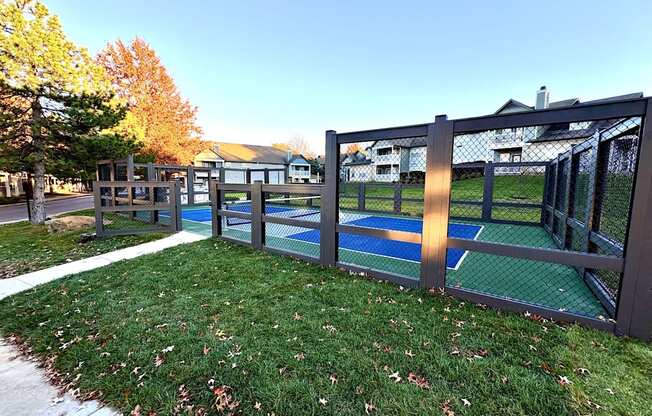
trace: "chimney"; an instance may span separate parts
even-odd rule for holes
[[[287,161],[288,163],[292,160],[293,154],[293,152],[291,150],[287,150]]]
[[[548,108],[549,102],[549,92],[546,87],[547,86],[541,86],[539,90],[537,91],[535,109],[537,110],[544,109]]]

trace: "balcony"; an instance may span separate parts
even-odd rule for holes
[[[376,155],[374,156],[373,161],[378,164],[398,164],[400,161],[400,154],[396,153],[391,153],[393,154],[381,155]]]
[[[288,173],[289,177],[306,178],[310,178],[310,170],[308,169],[290,169]]]
[[[378,174],[377,172],[374,176],[374,180],[378,182],[394,182],[399,181],[400,177],[399,172],[394,172],[396,173]]]
[[[523,139],[523,132],[508,132],[506,133],[496,134],[493,138],[489,140],[489,147],[493,150],[500,149],[515,148],[522,147],[524,142]]]

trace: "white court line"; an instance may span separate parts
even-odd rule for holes
[[[458,261],[455,267],[453,268],[447,267],[447,269],[450,269],[456,271],[458,270],[466,256],[468,255],[469,251],[470,250],[465,250],[463,254]],[[477,240],[477,239],[482,231],[483,231],[484,227],[485,226],[481,225],[480,228],[473,239],[473,240]],[[461,225],[471,225],[469,224],[464,224],[456,223],[454,224]]]

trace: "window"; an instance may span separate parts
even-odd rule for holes
[[[565,131],[569,130],[570,126],[570,123],[557,123],[550,125],[550,126],[548,130],[551,131]]]
[[[391,174],[391,165],[377,165],[376,169],[376,173],[379,175]]]
[[[222,166],[222,162],[218,162],[202,161],[200,166],[214,168],[220,167]]]
[[[394,150],[390,147],[386,147],[388,148],[383,148],[377,149],[377,155],[379,156],[383,156],[392,154],[392,150]]]
[[[570,123],[569,128],[569,130],[573,131],[576,130],[581,130],[589,128],[589,127],[591,124],[591,122],[573,122],[575,123]]]

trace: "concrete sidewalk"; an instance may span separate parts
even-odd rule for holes
[[[96,401],[80,402],[68,393],[62,394],[48,382],[43,371],[35,361],[24,358],[16,348],[0,339],[0,415],[25,416],[114,416],[122,414]]]
[[[182,231],[168,237],[84,259],[29,273],[8,279],[0,279],[0,299],[66,276],[83,272],[105,266],[118,261],[137,257],[143,255],[157,252],[167,248],[176,246],[180,244],[188,243],[198,241],[208,237],[194,233]]]

